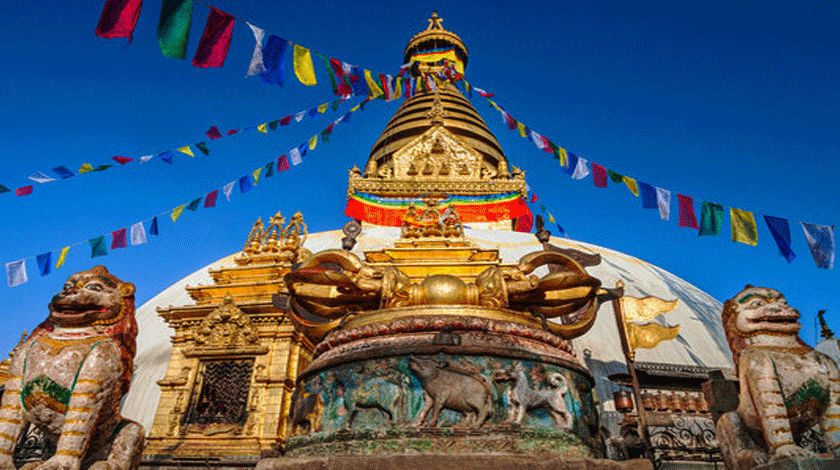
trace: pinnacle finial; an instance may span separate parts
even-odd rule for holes
[[[821,310],[818,312],[818,316],[821,328],[820,336],[824,339],[829,339],[834,337],[834,333],[829,329],[825,321],[824,317],[826,310]]]
[[[437,11],[433,11],[432,16],[429,20],[429,25],[427,30],[443,30],[441,23],[443,19],[439,17]]]

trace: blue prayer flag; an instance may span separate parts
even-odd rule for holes
[[[642,208],[647,209],[656,209],[658,208],[656,192],[655,188],[648,184],[643,182],[638,182],[638,184],[642,201]]]
[[[37,255],[36,260],[38,265],[39,271],[41,276],[45,276],[51,273],[51,252],[47,252],[42,254]]]
[[[173,157],[174,155],[172,150],[168,150],[170,151],[163,152],[158,155],[160,159],[164,161],[169,164],[173,164]]]
[[[64,166],[58,166],[52,169],[52,171],[62,179],[66,179],[74,176],[74,173],[66,167]]]
[[[776,243],[781,254],[790,264],[796,257],[791,248],[791,238],[788,220],[771,216],[764,215],[765,221]]]
[[[306,143],[299,145],[298,149],[301,157],[303,157],[306,155],[308,148],[307,143]]]
[[[564,238],[568,238],[568,236],[566,232],[559,223],[556,223],[556,224],[558,231],[558,235]]]
[[[150,225],[149,232],[152,235],[157,235],[159,234],[157,217],[153,217],[153,218]]]
[[[568,166],[561,166],[562,170],[563,171],[571,176],[573,174],[577,165],[579,158],[576,154],[572,153],[573,152],[566,151],[568,159]]]
[[[354,95],[368,96],[369,92],[368,87],[364,75],[363,71],[358,67],[354,66],[351,71],[351,76],[349,77],[353,91]]]
[[[259,74],[261,78],[265,83],[272,84],[283,85],[284,66],[285,56],[288,45],[287,41],[275,35],[271,35],[262,49],[263,66],[267,70]]]
[[[93,258],[101,256],[104,256],[108,254],[107,246],[105,240],[105,235],[88,240],[91,250],[91,257]]]
[[[249,175],[244,175],[246,176],[242,176],[239,180],[239,184],[240,192],[243,194],[248,192],[253,189],[253,185],[252,184]]]
[[[803,221],[802,226],[810,249],[818,267],[824,269],[833,269],[835,254],[835,241],[832,227],[805,223]]]

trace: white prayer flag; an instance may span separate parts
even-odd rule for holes
[[[29,179],[38,183],[43,183],[55,181],[55,178],[49,176],[41,172],[36,172],[28,176]]]
[[[588,162],[585,158],[579,157],[572,175],[572,179],[579,180],[587,177],[590,173]]]
[[[138,158],[141,163],[143,163],[147,162],[153,158],[154,158],[154,155],[145,155]]]
[[[530,137],[532,141],[539,149],[544,151],[545,149],[545,143],[541,135],[532,130],[530,132]]]
[[[667,190],[660,188],[656,187],[656,195],[657,203],[661,220],[669,220],[670,216],[670,208],[671,192]]]
[[[307,113],[307,111],[302,111],[295,114],[295,118],[296,122],[300,122],[303,119]]]
[[[144,226],[142,222],[134,223],[130,228],[130,241],[131,245],[136,245],[143,244],[147,242],[145,230]]]
[[[7,282],[9,287],[13,287],[28,282],[25,259],[18,260],[6,263]]]
[[[223,193],[228,201],[230,201],[232,192],[236,181],[233,181],[223,186]]]
[[[303,162],[302,161],[302,160],[299,149],[296,147],[288,151],[289,159],[293,165],[298,165]]]
[[[265,31],[258,27],[246,22],[253,32],[254,34],[256,43],[252,57],[246,76],[249,76],[266,72],[266,69],[263,63],[263,57],[262,52],[263,42],[265,35]]]
[[[804,233],[812,255],[816,262],[818,267],[824,269],[833,269],[835,257],[835,239],[832,227],[828,226],[805,223],[803,221],[802,225]]]

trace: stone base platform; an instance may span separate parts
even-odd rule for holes
[[[755,470],[840,470],[840,459],[804,458],[806,459],[787,459],[762,465],[755,467]]]
[[[400,470],[409,469],[432,470],[519,470],[523,469],[534,470],[654,470],[651,461],[644,459],[638,459],[620,462],[611,460],[591,459],[569,459],[546,456],[534,456],[514,454],[474,455],[425,454],[426,455],[359,456],[314,457],[310,458],[293,458],[285,457],[261,460],[257,466],[257,470]]]

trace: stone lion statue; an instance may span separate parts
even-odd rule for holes
[[[840,458],[840,371],[833,360],[802,342],[798,335],[800,329],[799,312],[788,305],[783,295],[774,289],[749,286],[725,302],[722,315],[725,332],[732,351],[740,384],[740,402],[737,411],[726,413],[717,421],[717,434],[728,470],[752,468],[760,464],[787,458],[815,457],[814,453],[800,445],[803,434],[818,425],[826,447],[836,458]]]
[[[137,333],[134,304],[135,285],[120,280],[111,274],[101,265],[70,276],[61,291],[55,295],[49,305],[50,316],[35,329],[14,355],[0,406],[0,466],[3,470],[14,469],[13,451],[20,434],[27,424],[37,426],[55,445],[55,454],[44,461],[26,465],[27,469],[48,470],[133,470],[138,467],[145,434],[142,426],[121,416],[119,412],[122,397],[128,390],[132,375]]]

